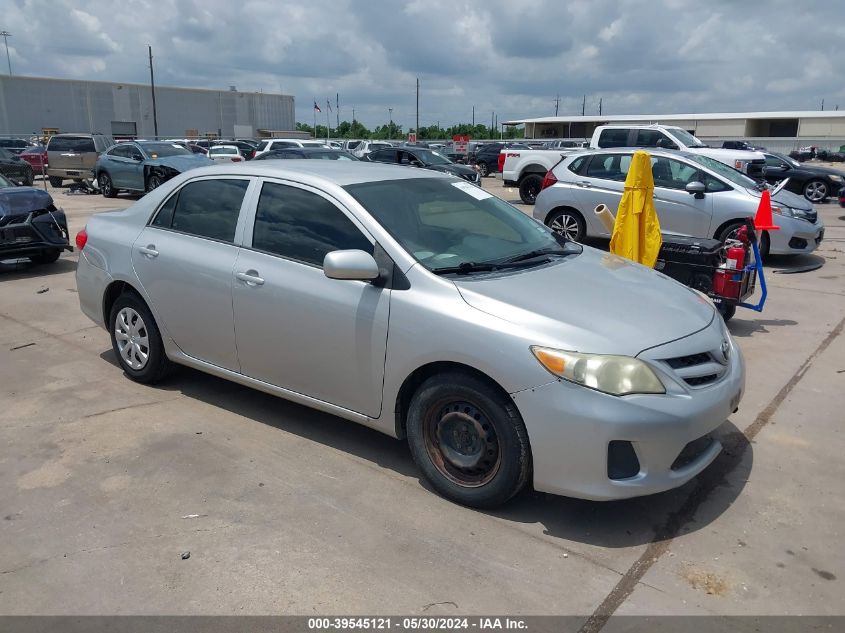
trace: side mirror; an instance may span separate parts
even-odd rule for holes
[[[689,194],[693,195],[698,199],[704,198],[706,187],[703,182],[697,181],[693,181],[686,185],[685,189]]]
[[[380,274],[379,268],[373,256],[361,250],[352,249],[350,250],[338,250],[327,253],[324,259],[323,268],[325,276],[329,279],[371,281],[376,280]]]

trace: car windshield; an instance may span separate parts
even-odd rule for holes
[[[0,188],[6,188],[15,187],[15,185],[4,176],[0,174]]]
[[[722,177],[739,186],[752,189],[757,188],[757,182],[735,169],[721,162],[709,157],[701,155],[685,155],[690,160],[696,162],[716,173]]]
[[[311,152],[309,158],[328,160],[348,160],[357,161],[357,158],[344,152],[336,150],[328,150],[324,152]]]
[[[581,253],[580,246],[566,240],[504,201],[466,182],[450,178],[418,178],[360,183],[344,187],[396,240],[424,266],[435,273],[470,273],[474,267],[524,259],[528,264],[548,255]]]
[[[424,149],[415,149],[414,151],[415,155],[427,165],[437,165],[450,164],[453,162],[438,152]]]
[[[152,158],[158,158],[182,155],[190,155],[191,151],[186,148],[182,145],[175,143],[144,143],[139,145],[146,154]]]
[[[771,154],[774,156],[785,162],[791,166],[795,168],[800,168],[801,164],[797,161],[788,156],[781,154]]]
[[[707,146],[691,134],[680,128],[671,128],[671,134],[681,141],[681,143],[687,147],[705,147]]]

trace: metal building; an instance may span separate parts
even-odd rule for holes
[[[725,140],[747,140],[756,145],[763,145],[773,150],[789,151],[800,146],[816,146],[820,148],[837,149],[845,142],[845,111],[785,111],[777,112],[618,115],[538,117],[507,121],[502,125],[525,125],[525,138],[566,138],[589,139],[597,126],[608,124],[645,124],[660,123],[685,129],[708,144],[719,144]]]
[[[151,139],[154,135],[152,93],[149,85],[124,83],[15,76],[0,76],[0,135],[29,136],[50,129],[62,132],[97,132],[117,137],[132,136]],[[294,97],[290,95],[174,87],[157,85],[155,91],[158,134],[165,137],[181,137],[215,135],[225,138],[259,136],[259,130],[291,130],[295,128]]]

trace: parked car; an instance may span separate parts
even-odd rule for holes
[[[257,157],[256,160],[293,159],[311,159],[334,160],[351,160],[356,161],[361,160],[348,152],[334,149],[313,147],[305,148],[292,148],[272,150],[264,153]]]
[[[725,149],[737,150],[754,151],[766,151],[766,147],[752,145],[745,141],[739,140],[731,140],[722,142],[722,148]]]
[[[542,144],[542,149],[563,150],[576,150],[588,146],[588,144],[582,141],[566,140],[554,140],[550,141],[547,141]]]
[[[733,236],[746,218],[755,216],[761,197],[761,184],[710,156],[669,150],[650,150],[654,180],[654,201],[662,232],[702,238],[726,239]],[[615,212],[623,195],[624,183],[634,149],[581,152],[564,157],[547,175],[533,211],[534,217],[568,238],[579,241],[587,237],[610,237],[593,211],[598,204],[605,204]],[[773,219],[780,230],[762,233],[760,246],[762,255],[810,253],[822,242],[825,227],[809,201],[784,189],[773,196]]]
[[[518,188],[521,201],[527,205],[534,205],[537,196],[541,191],[544,177],[549,170],[560,161],[562,157],[568,155],[572,150],[525,149],[515,148],[506,148],[501,150],[498,157],[499,165],[502,175],[503,184]]]
[[[200,154],[204,156],[208,155],[208,149],[196,144],[192,143],[187,143],[187,147],[192,153],[196,154]]]
[[[275,138],[262,140],[256,148],[253,158],[259,157],[262,153],[276,149],[314,147],[326,147],[325,142],[317,140],[287,139],[278,139]]]
[[[382,141],[376,141],[362,140],[351,151],[352,154],[359,158],[365,158],[370,153],[377,150],[387,148],[392,148],[393,144]]]
[[[34,174],[38,175],[45,174],[48,166],[47,150],[45,145],[35,145],[27,148],[20,153],[19,157],[29,163],[33,170]]]
[[[32,166],[25,160],[3,148],[0,148],[0,174],[17,184],[22,184],[28,186],[33,184],[34,180],[34,174]]]
[[[158,141],[119,142],[102,154],[94,165],[94,173],[100,190],[104,197],[113,198],[121,191],[140,192],[149,192],[176,175],[194,168],[213,164],[202,155],[196,155],[179,143]]]
[[[375,150],[365,157],[367,161],[374,162],[403,165],[428,169],[457,176],[480,187],[481,181],[480,174],[475,169],[454,163],[438,152],[425,148],[401,147],[397,148],[391,147]]]
[[[841,207],[845,207],[845,187],[844,188],[840,189],[839,198],[839,202]]]
[[[590,499],[628,498],[682,486],[717,457],[722,445],[710,436],[738,407],[745,385],[743,356],[711,303],[682,285],[650,269],[561,238],[505,202],[453,176],[432,171],[343,161],[268,162],[196,170],[176,177],[126,210],[94,214],[76,239],[80,252],[76,276],[81,311],[109,332],[118,365],[130,379],[144,383],[163,381],[172,363],[185,365],[330,413],[407,441],[422,474],[440,494],[468,506],[489,507],[504,503],[531,480],[536,490]]]
[[[244,160],[238,147],[233,145],[215,145],[210,147],[207,156],[210,159],[215,162],[240,162]]]
[[[42,264],[55,262],[63,250],[72,250],[68,240],[67,220],[63,211],[56,208],[50,194],[42,189],[17,185],[0,175],[0,260],[13,258],[28,257],[33,263]]]
[[[255,154],[259,143],[255,143],[244,141],[225,141],[216,144],[223,145],[234,146],[238,148],[239,153],[244,160],[250,160]]]
[[[596,128],[590,142],[591,149],[628,147],[633,148],[658,148],[684,151],[710,157],[739,170],[754,178],[761,178],[765,164],[765,159],[761,153],[743,150],[710,148],[684,129],[672,126],[652,125],[604,125]]]
[[[27,140],[16,138],[0,138],[0,148],[5,149],[11,153],[19,156],[24,150],[33,146],[33,144]]]
[[[469,159],[469,163],[476,166],[481,177],[486,177],[499,171],[498,164],[498,157],[501,150],[505,147],[505,143],[488,143],[477,147],[474,153]]]
[[[94,168],[100,154],[105,151],[114,144],[111,138],[101,134],[57,134],[50,138],[47,145],[48,159],[48,168],[47,172],[51,187],[61,187],[64,179],[72,179],[76,181],[87,179],[91,180],[95,179]]]
[[[837,197],[841,188],[845,182],[845,173],[836,169],[820,166],[802,164],[796,160],[780,153],[766,152],[765,157],[766,163],[765,180],[770,183],[775,184],[788,178],[785,188],[790,191],[803,196],[812,203],[823,203],[829,196]]]

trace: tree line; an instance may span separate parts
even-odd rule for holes
[[[329,138],[386,140],[406,138],[407,133],[415,132],[414,127],[409,128],[406,133],[402,126],[392,122],[377,126],[371,130],[356,120],[351,121],[341,121],[336,128],[329,128],[328,133]],[[474,125],[466,123],[462,123],[446,128],[437,125],[421,126],[417,134],[418,140],[439,140],[450,139],[456,135],[466,135],[474,139],[484,139],[497,138],[501,135],[497,129],[481,124]],[[306,123],[296,122],[296,130],[312,134],[316,138],[324,138],[328,135],[326,126],[318,124],[316,128]],[[504,130],[504,139],[524,138],[524,127],[507,126]]]

